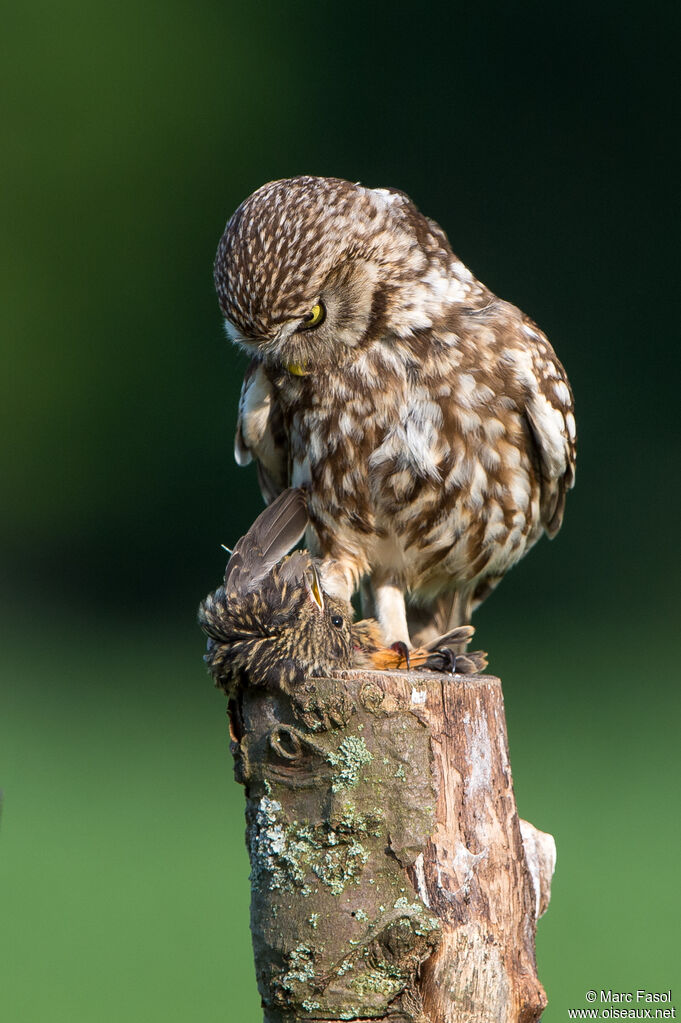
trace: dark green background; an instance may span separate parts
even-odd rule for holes
[[[576,392],[580,446],[577,485],[558,541],[541,543],[477,615],[478,638],[503,681],[520,814],[557,837],[559,856],[551,909],[539,926],[538,965],[551,1002],[544,1019],[557,1023],[593,988],[665,990],[678,984],[679,846],[678,530],[679,526],[678,215],[678,4],[651,3],[630,14],[616,3],[450,5],[399,9],[385,4],[263,4],[154,2],[93,5],[28,1],[3,13],[0,66],[3,99],[1,275],[2,340],[2,680],[0,778],[5,793],[0,846],[0,1016],[13,1023],[259,1020],[247,922],[248,889],[241,793],[232,780],[223,702],[203,671],[194,606],[220,580],[224,552],[261,508],[253,472],[232,465],[232,432],[243,358],[224,341],[211,279],[213,253],[227,216],[248,193],[267,180],[299,173],[330,174],[403,189],[447,230],[456,253],[497,293],[517,303],[545,328],[570,374]]]

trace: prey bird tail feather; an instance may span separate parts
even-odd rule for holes
[[[472,637],[475,631],[474,627],[470,625],[464,625],[451,629],[425,645],[425,651],[434,651],[441,647],[452,646],[460,644],[467,644]]]
[[[224,588],[226,592],[238,595],[254,591],[270,571],[291,549],[301,538],[308,524],[308,515],[304,493],[298,488],[290,488],[284,492],[260,514],[248,531],[236,544],[225,571]]]

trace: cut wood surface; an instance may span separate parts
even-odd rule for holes
[[[536,917],[547,908],[555,856],[553,839],[518,818],[512,783],[500,680],[413,672],[342,671],[332,678],[311,679],[292,697],[282,692],[243,687],[230,707],[237,778],[245,785],[252,891],[251,922],[257,977],[267,1023],[292,1023],[299,1020],[376,1020],[418,1023],[498,1023],[538,1020],[547,1000],[536,973],[534,945]]]

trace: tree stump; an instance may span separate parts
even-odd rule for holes
[[[512,785],[500,680],[411,672],[342,671],[332,678],[309,679],[293,697],[282,692],[243,686],[229,705],[237,778],[247,789],[247,838],[251,863],[251,930],[265,1023],[292,1023],[304,1020],[372,1020],[411,1023],[528,1023],[539,1018],[547,1000],[536,974],[534,945],[536,917],[547,907],[555,856],[554,840],[518,818]]]

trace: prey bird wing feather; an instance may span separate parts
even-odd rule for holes
[[[227,592],[241,594],[256,589],[265,577],[295,545],[303,537],[308,521],[304,494],[300,490],[290,489],[281,494],[255,521],[246,535],[239,540],[234,548],[225,572],[224,587]]]
[[[266,184],[243,202],[227,224],[215,258],[215,282],[228,333],[252,358],[242,389],[234,454],[241,465],[255,459],[261,488],[267,503],[288,486],[305,487],[309,512],[308,545],[319,560],[325,588],[346,602],[360,585],[368,591],[387,643],[431,642],[441,632],[469,623],[473,610],[544,533],[553,537],[562,523],[566,495],[574,480],[576,434],[572,394],[566,374],[544,333],[515,306],[494,296],[454,254],[444,231],[395,189],[369,188],[338,179],[304,176]]]

